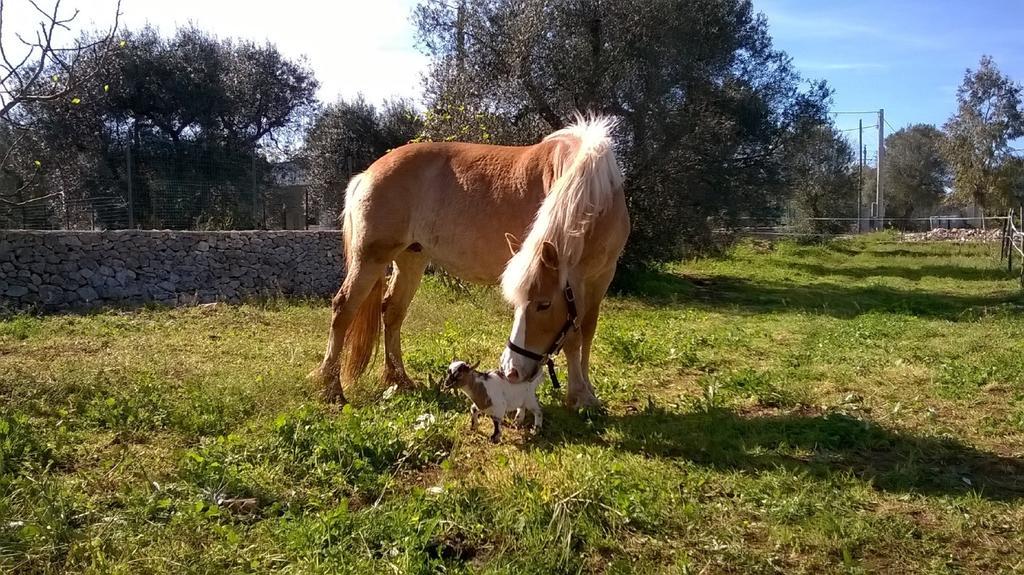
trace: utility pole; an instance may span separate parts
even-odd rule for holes
[[[862,119],[859,119],[859,132],[858,145],[859,159],[858,182],[856,201],[857,211],[857,233],[861,233],[862,229],[861,222],[861,197],[863,193],[863,167],[864,163],[863,144],[863,123]]]
[[[884,109],[879,109],[878,116],[878,140],[876,197],[879,230],[884,228],[885,209],[883,183],[884,155],[884,129],[885,125],[884,114]]]

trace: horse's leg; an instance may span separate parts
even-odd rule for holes
[[[428,260],[420,253],[405,251],[395,258],[393,272],[383,306],[384,338],[385,359],[384,378],[386,385],[396,385],[401,389],[411,389],[416,385],[406,373],[402,357],[400,334],[402,324],[407,314],[410,303],[421,281]]]
[[[596,391],[594,388],[589,376],[590,370],[590,357],[598,321],[598,311],[597,306],[592,310],[588,310],[588,312],[581,321],[580,326],[582,342],[581,349],[581,371],[585,384],[592,395],[596,397]]]
[[[580,319],[580,375],[587,392],[582,396],[588,401],[592,400],[591,405],[599,405],[594,388],[590,380],[590,358],[597,327],[600,307],[602,301],[606,294],[615,272],[614,268],[587,286],[587,305]]]
[[[568,390],[564,402],[566,406],[575,409],[600,406],[600,403],[587,384],[582,367],[582,335],[582,330],[569,334],[562,349],[566,359],[568,374]]]
[[[385,270],[386,265],[363,262],[356,262],[348,270],[339,290],[332,300],[332,318],[325,355],[321,364],[310,376],[320,381],[324,387],[325,399],[343,404],[345,400],[340,374],[339,358],[343,348],[345,335],[357,311]]]

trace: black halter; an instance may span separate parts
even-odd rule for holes
[[[563,291],[568,309],[567,318],[554,341],[545,354],[539,354],[521,347],[509,340],[506,347],[511,351],[540,363],[546,363],[552,384],[555,389],[561,388],[556,375],[553,357],[560,352],[567,336],[571,332],[579,329],[577,309],[573,290],[567,283]]]

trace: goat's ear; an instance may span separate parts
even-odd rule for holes
[[[553,243],[549,241],[545,241],[542,246],[541,259],[543,264],[550,269],[558,269],[559,261],[557,250]]]
[[[469,366],[471,370],[476,370],[476,368],[480,365],[481,361],[479,360]]]
[[[521,249],[523,243],[513,235],[509,233],[505,233],[505,237],[510,251],[513,256]]]

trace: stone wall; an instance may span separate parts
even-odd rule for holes
[[[226,232],[138,231],[134,230],[91,232],[65,231],[15,231],[0,231],[0,311],[25,310],[55,311],[106,306],[136,305],[151,302],[174,304],[220,301],[235,302],[247,298],[283,295],[330,296],[337,290],[343,271],[341,239],[339,231],[254,231]]]

